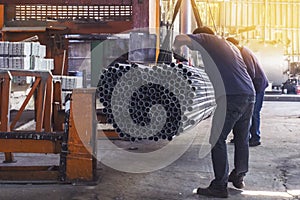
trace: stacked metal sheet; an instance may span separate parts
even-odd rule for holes
[[[1,42],[0,43],[0,55],[3,56],[8,56],[9,54],[9,43],[11,43],[7,41],[3,41]]]
[[[62,97],[62,102],[65,102],[65,99],[68,94],[71,94],[73,89],[76,88],[82,88],[83,86],[83,77],[81,76],[65,76],[53,75],[53,81],[56,82],[60,82],[61,84],[62,92],[61,99]]]
[[[0,57],[0,68],[7,68],[8,64],[8,57]]]
[[[16,42],[0,41],[0,68],[16,69],[33,70],[45,70],[49,71],[54,69],[54,64],[53,59],[45,59],[46,53],[46,46],[41,44],[37,42]],[[18,76],[20,77],[13,77],[13,82],[21,84],[28,83],[28,84],[32,82],[32,78],[30,77]]]
[[[53,78],[54,81],[59,81],[61,82],[61,86],[63,90],[71,90],[75,88],[81,88],[83,87],[82,82],[82,76],[64,76],[54,75]]]
[[[17,56],[21,57],[21,56],[23,57],[24,55],[24,57],[32,55],[31,54],[31,43],[25,42],[10,42],[8,47],[9,55],[12,56]]]
[[[103,111],[106,115],[108,123],[111,123],[120,137],[127,137],[132,141],[146,139],[153,140],[166,139],[171,140],[176,136],[188,129],[194,126],[211,115],[215,107],[214,92],[212,85],[208,77],[203,68],[196,68],[180,64],[177,65],[172,63],[171,65],[160,65],[152,67],[134,64],[130,65],[118,64],[111,66],[104,70],[100,78],[98,86],[98,92],[100,100],[104,107]]]

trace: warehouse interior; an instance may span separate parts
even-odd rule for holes
[[[298,133],[300,115],[298,109],[300,98],[299,94],[285,94],[282,86],[285,81],[298,78],[300,70],[300,1],[295,0],[93,0],[0,0],[0,90],[1,96],[0,131],[0,200],[27,199],[117,200],[160,199],[180,200],[207,199],[193,194],[193,189],[207,184],[213,176],[210,157],[210,146],[208,141],[215,102],[213,87],[203,68],[201,59],[197,52],[186,50],[183,55],[187,61],[179,64],[172,56],[171,44],[177,34],[190,34],[194,29],[203,25],[210,27],[219,37],[234,37],[254,52],[261,62],[269,81],[262,112],[262,145],[250,149],[250,169],[246,179],[246,188],[242,190],[229,186],[229,199],[300,199],[300,149]],[[234,147],[228,143],[229,160],[233,160]],[[199,78],[193,79],[194,73]],[[197,66],[194,70],[189,66]]]

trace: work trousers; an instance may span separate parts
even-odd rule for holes
[[[249,133],[250,123],[253,111],[255,100],[255,95],[227,95],[219,97],[216,101],[217,106],[213,116],[211,133],[210,138],[210,143],[212,147],[211,153],[212,159],[213,168],[215,177],[211,184],[217,187],[227,187],[228,179],[229,168],[228,161],[226,140],[229,133],[233,130],[235,141],[234,164],[236,173],[240,174],[244,174],[248,171],[249,151]]]
[[[250,129],[250,139],[253,141],[260,141],[260,112],[263,104],[264,94],[264,90],[263,92],[257,93],[256,94],[256,103],[255,101],[254,109],[252,117],[252,121]]]

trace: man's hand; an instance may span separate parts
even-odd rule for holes
[[[173,51],[173,57],[181,62],[186,62],[188,61],[183,55],[182,57],[181,51],[181,47],[183,46],[187,46],[189,48],[193,47],[192,42],[189,36],[183,34],[181,35],[177,35],[175,38],[172,49]]]
[[[182,56],[181,52],[181,48],[176,48],[176,46],[173,46],[172,51],[173,51],[173,55],[174,59],[178,60],[176,61],[183,62],[188,60],[183,57],[185,56]]]

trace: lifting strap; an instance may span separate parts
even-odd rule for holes
[[[182,3],[182,0],[178,0],[175,5],[174,11],[171,23],[167,29],[167,33],[165,37],[159,52],[157,63],[171,63],[172,59],[171,42],[172,33],[173,25]],[[195,18],[197,23],[197,27],[201,27],[203,25],[201,20],[200,16],[195,0],[190,0]]]
[[[195,18],[197,23],[197,27],[199,27],[203,26],[203,24],[200,16],[199,11],[196,4],[195,0],[190,0],[191,2],[192,7]]]
[[[173,26],[175,20],[181,6],[182,0],[178,0],[175,5],[174,11],[171,23],[167,28],[167,33],[164,39],[158,56],[157,63],[163,63],[170,64],[172,61],[172,54],[171,45],[171,41]]]
[[[170,27],[172,27],[176,18],[177,15],[181,6],[182,0],[178,0],[175,5],[173,16],[172,21]]]
[[[195,0],[190,0],[191,2],[193,12],[197,23],[197,27],[199,27],[203,26],[203,24],[200,16],[199,11],[196,4]],[[175,6],[174,12],[173,15],[172,22],[170,26],[172,27],[176,18],[177,15],[181,6],[182,0],[178,0]]]

